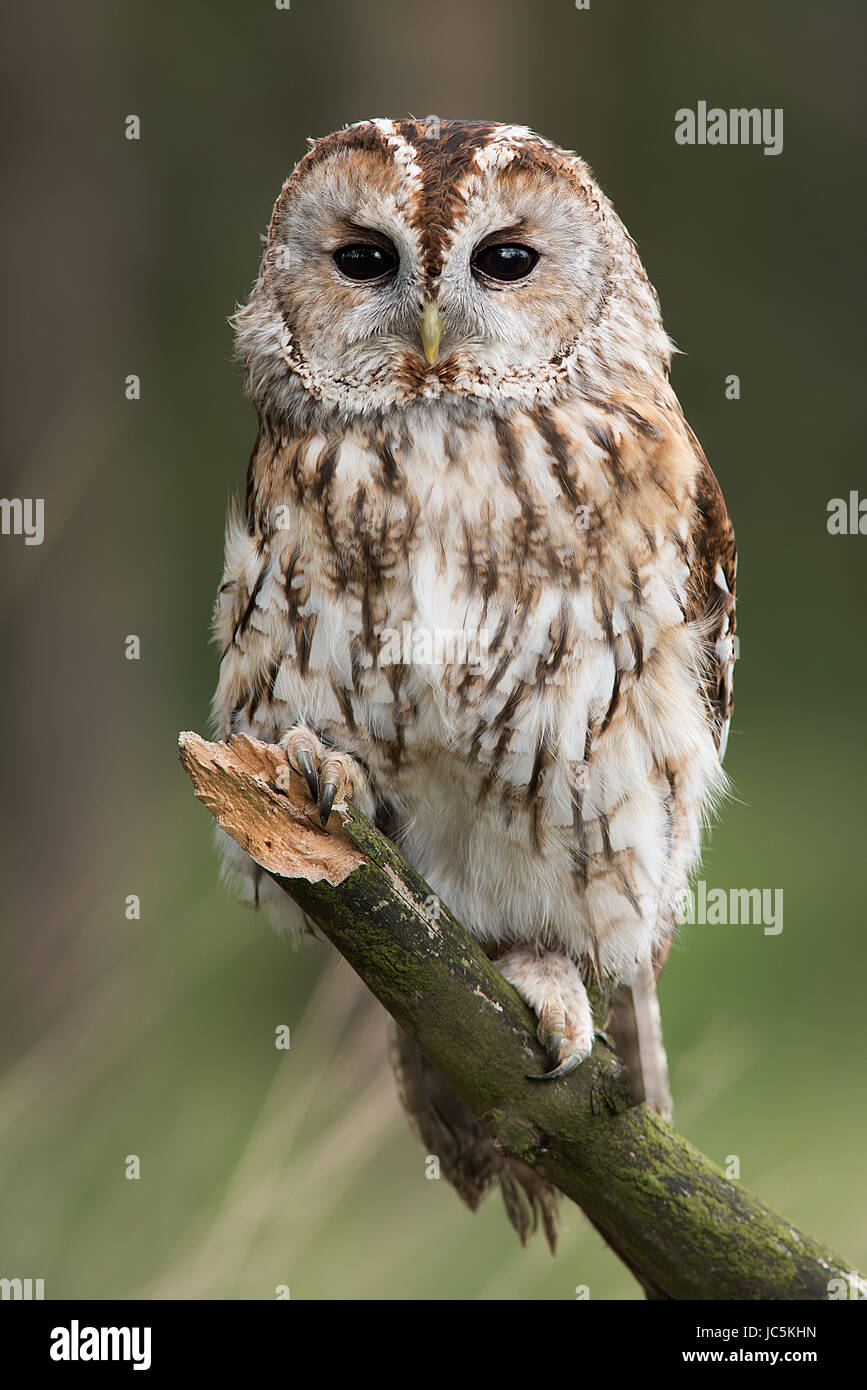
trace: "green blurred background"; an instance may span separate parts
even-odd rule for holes
[[[638,1288],[574,1207],[565,1211],[561,1254],[519,1247],[496,1198],[473,1218],[444,1183],[425,1180],[424,1156],[406,1128],[384,1060],[383,1017],[346,967],[319,945],[294,954],[217,886],[209,823],[175,761],[178,729],[206,730],[217,659],[207,640],[228,496],[240,488],[255,427],[239,385],[226,318],[253,280],[272,200],[309,137],[369,115],[481,116],[528,124],[588,159],[637,241],[677,344],[674,385],[727,494],[741,550],[736,720],[727,763],[736,791],[713,835],[703,875],[709,886],[783,888],[784,932],[772,937],[751,926],[685,927],[665,973],[661,992],[679,1127],[719,1163],[738,1155],[742,1181],[864,1271],[867,1261],[865,1066],[865,538],[827,535],[827,500],[866,485],[861,407],[864,367],[857,302],[864,218],[859,6],[845,3],[676,3],[479,0],[250,3],[244,2],[21,7],[6,25],[3,393],[8,396],[3,495],[46,499],[46,542],[0,539],[4,749],[0,1127],[0,1276],[44,1278],[46,1296],[272,1298],[282,1284],[297,1298],[567,1298],[583,1283],[595,1298],[637,1298]],[[785,108],[785,151],[677,146],[673,112],[697,104]],[[141,401],[123,399],[127,374],[141,376]],[[291,1051],[274,1049],[276,1025],[292,1027]],[[141,117],[140,142],[123,138],[127,113]],[[126,635],[141,636],[141,661],[125,660]],[[141,920],[125,920],[126,895],[141,895]],[[724,379],[740,376],[741,400],[725,400]],[[123,1176],[129,1154],[141,1158],[140,1180]]]

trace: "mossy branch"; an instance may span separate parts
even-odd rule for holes
[[[546,1070],[546,1058],[535,1038],[533,1016],[476,943],[400,854],[351,803],[336,804],[327,830],[322,830],[301,778],[291,775],[282,749],[237,735],[226,744],[208,743],[193,732],[180,735],[180,757],[201,801],[219,822],[309,915],[488,1129],[500,1148],[524,1160],[580,1207],[649,1292],[666,1299],[826,1300],[830,1279],[845,1278],[852,1267],[791,1225],[724,1173],[648,1107],[631,1103],[622,1069],[606,1036],[598,1035],[591,1057],[566,1079],[539,1085],[525,1076]]]

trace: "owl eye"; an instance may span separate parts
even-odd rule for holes
[[[538,262],[540,253],[521,243],[491,243],[478,248],[471,259],[471,267],[474,272],[488,279],[503,282],[513,282],[526,278]]]
[[[348,279],[358,282],[368,282],[381,279],[394,272],[398,264],[398,257],[394,249],[387,246],[371,243],[352,243],[336,249],[333,257],[338,268]]]

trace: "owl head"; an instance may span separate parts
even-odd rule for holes
[[[629,235],[583,161],[522,127],[430,117],[422,121],[373,120],[359,123],[316,141],[283,186],[271,218],[260,272],[249,303],[234,316],[238,354],[245,368],[248,391],[264,422],[278,434],[289,421],[329,411],[348,419],[426,400],[538,403],[590,382],[636,389],[667,374],[671,347],[661,326],[657,301]]]

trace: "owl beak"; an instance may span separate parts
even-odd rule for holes
[[[434,365],[437,360],[439,348],[444,326],[442,317],[435,301],[430,300],[425,303],[421,320],[420,334],[425,356],[430,365]]]

